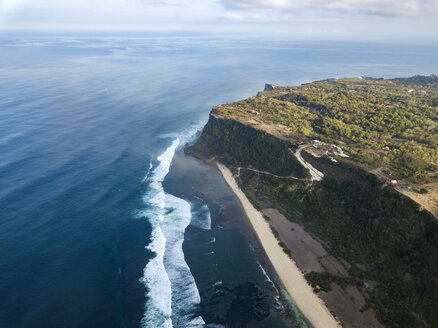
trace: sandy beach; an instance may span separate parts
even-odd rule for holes
[[[262,213],[256,210],[238,186],[230,170],[220,163],[216,163],[225,180],[240,201],[244,210],[266,253],[286,290],[292,298],[299,309],[315,328],[322,328],[341,327],[338,321],[332,315],[324,303],[313,291],[311,287],[307,284],[306,280],[294,261],[287,256],[279,245],[277,240],[273,234],[268,223],[263,217]]]

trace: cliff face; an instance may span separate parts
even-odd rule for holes
[[[381,168],[392,174],[386,174],[385,179],[390,180],[394,179],[408,183],[421,184],[438,183],[438,136],[436,132],[438,128],[437,114],[438,100],[437,77],[418,77],[390,80],[376,79],[330,79],[292,87],[286,87],[266,84],[264,91],[259,92],[257,96],[213,107],[213,114],[247,124],[276,136],[284,136],[284,139],[309,140],[320,140],[326,143],[343,146],[353,160],[366,166],[370,170]]]
[[[361,311],[372,309],[381,323],[389,327],[438,327],[438,223],[429,213],[419,210],[415,203],[388,188],[384,189],[376,177],[340,158],[336,163],[326,158],[315,158],[305,153],[306,160],[325,174],[322,181],[313,183],[310,189],[308,183],[259,173],[252,170],[241,170],[238,180],[244,191],[254,196],[262,209],[276,207],[290,220],[297,221],[315,236],[322,240],[329,253],[343,262],[349,277],[337,277],[327,272],[313,273],[311,283],[320,286],[325,285],[336,288],[357,287],[365,300]],[[291,152],[291,143],[230,118],[222,118],[212,114],[196,144],[187,148],[187,152],[203,159],[218,157],[235,166],[254,168],[280,176],[290,176],[308,178],[308,173]]]
[[[196,144],[186,150],[187,152],[201,158],[206,159],[216,156],[221,156],[233,161],[236,166],[249,167],[265,171],[282,176],[287,176],[291,175],[300,178],[309,178],[308,172],[304,168],[297,160],[290,150],[291,145],[288,141],[281,140],[265,132],[253,128],[233,120],[218,118],[211,115],[208,122]]]
[[[279,87],[277,85],[273,84],[265,84],[264,92],[265,91],[271,91],[275,89],[277,87]]]

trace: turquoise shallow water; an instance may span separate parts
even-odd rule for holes
[[[438,47],[387,46],[374,44],[268,42],[192,36],[130,38],[54,36],[23,37],[2,35],[0,40],[0,287],[0,327],[157,327],[166,326],[183,327],[219,324],[230,326],[239,323],[248,327],[285,326],[280,305],[276,303],[277,292],[260,268],[263,258],[235,200],[214,170],[197,161],[184,157],[178,150],[207,120],[211,106],[250,96],[262,89],[265,82],[291,85],[321,78],[366,75],[388,77],[435,73],[438,69]],[[269,267],[265,266],[268,276],[272,277]]]

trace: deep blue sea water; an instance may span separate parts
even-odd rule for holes
[[[263,255],[243,216],[239,205],[214,169],[192,158],[185,157],[181,149],[207,121],[211,106],[250,96],[263,88],[265,82],[290,85],[331,77],[360,76],[391,77],[438,73],[438,47],[349,43],[301,43],[188,36],[164,37],[20,37],[3,35],[0,39],[0,327],[168,327],[231,326],[266,327],[307,326],[298,313],[286,319],[275,287],[266,277],[275,280],[267,265],[263,265]]]

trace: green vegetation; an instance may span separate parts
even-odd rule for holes
[[[278,245],[282,248],[283,252],[291,258],[292,258],[292,254],[290,249],[286,246],[286,244],[281,241],[279,241]]]
[[[313,288],[315,292],[323,291],[327,292],[331,290],[331,285],[330,285],[332,281],[331,275],[327,272],[320,273],[318,272],[313,271],[308,273],[307,274],[306,272],[305,277],[308,282]]]
[[[415,203],[389,188],[382,188],[376,177],[347,163],[333,164],[330,160],[323,158],[316,159],[311,156],[303,154],[306,160],[324,173],[324,180],[311,186],[307,183],[277,178],[252,172],[241,174],[241,184],[245,190],[250,190],[264,202],[264,206],[273,206],[279,209],[289,218],[302,223],[306,229],[324,241],[331,254],[350,263],[349,278],[336,277],[326,273],[313,273],[305,276],[315,289],[328,291],[331,282],[335,282],[341,285],[352,284],[358,286],[383,323],[390,327],[438,327],[438,222],[427,212],[419,211]],[[371,281],[373,287],[365,287]]]
[[[352,278],[346,278],[335,276],[327,272],[318,272],[312,271],[305,274],[305,277],[308,282],[313,288],[315,292],[323,291],[328,293],[331,289],[331,283],[335,282],[336,283],[344,287],[352,283]]]
[[[295,87],[277,87],[271,91],[260,92],[258,96],[226,105],[216,106],[213,110],[215,114],[242,122],[256,121],[261,129],[267,126],[282,134],[299,140],[305,138],[322,140],[331,143],[337,143],[347,148],[356,162],[360,162],[372,167],[389,166],[403,177],[408,178],[413,182],[420,183],[437,180],[436,175],[427,174],[427,170],[438,163],[438,123],[437,119],[438,103],[438,76],[422,77],[418,76],[412,78],[387,80],[366,78],[332,79],[310,83]],[[260,115],[250,114],[248,110],[256,110]],[[382,147],[388,147],[388,151],[382,151]]]
[[[256,208],[275,207],[290,220],[302,224],[304,228],[321,240],[329,253],[349,264],[349,277],[343,278],[324,273],[313,272],[306,274],[307,281],[317,290],[329,291],[333,282],[341,286],[354,285],[359,289],[367,302],[360,311],[374,310],[379,320],[388,327],[438,327],[438,222],[430,213],[420,210],[413,201],[388,187],[384,188],[376,176],[368,172],[375,167],[391,168],[392,177],[405,178],[412,182],[421,183],[438,181],[436,166],[438,162],[438,76],[417,77],[390,80],[363,78],[319,81],[296,87],[277,87],[270,91],[260,92],[258,96],[226,105],[216,106],[198,142],[186,151],[204,159],[216,157],[234,167],[252,167],[282,176],[291,175],[302,177],[309,176],[290,151],[294,140],[318,139],[325,142],[338,144],[348,151],[350,159],[338,158],[334,163],[327,157],[316,158],[302,151],[302,157],[325,175],[321,182],[315,182],[286,179],[241,169],[238,182]],[[250,109],[257,111],[260,115],[249,113]],[[413,189],[421,193],[425,188]],[[273,229],[274,236],[278,237],[278,232]]]
[[[252,166],[257,169],[264,170],[280,175],[287,175],[292,174],[298,177],[307,177],[308,174],[288,148],[292,145],[289,142],[278,139],[264,132],[255,130],[238,122],[210,117],[209,121],[205,127],[201,136],[195,145],[186,149],[186,152],[205,159],[216,156],[226,157],[229,164],[232,163],[236,166]]]
[[[291,258],[292,258],[292,254],[290,249],[288,248],[286,244],[279,239],[279,234],[277,230],[271,225],[270,224],[270,228],[275,238],[279,241],[278,243],[279,245],[286,254]]]
[[[360,312],[364,312],[369,310],[370,308],[371,310],[371,305],[368,303],[366,303],[361,307]]]
[[[248,190],[249,191],[245,191],[245,194],[249,201],[251,202],[255,209],[259,210],[258,211],[262,210],[262,206],[261,205],[255,196],[252,192]]]
[[[279,238],[279,234],[277,230],[271,225],[270,224],[270,228],[272,232],[275,237],[276,238],[278,239]]]

